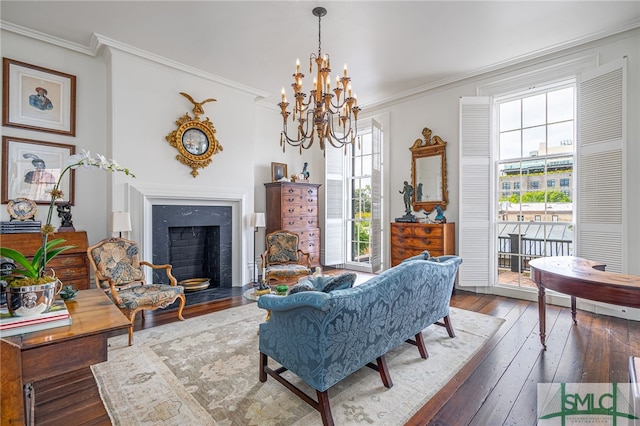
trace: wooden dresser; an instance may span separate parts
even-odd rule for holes
[[[419,254],[425,250],[428,250],[431,256],[451,255],[455,255],[455,223],[437,224],[407,223],[400,223],[396,222],[391,224],[391,266],[395,266],[402,262],[406,258]]]
[[[47,265],[47,269],[53,269],[57,277],[61,280],[64,285],[72,285],[77,289],[90,289],[90,268],[86,252],[88,245],[88,239],[85,231],[78,231],[76,232],[61,232],[49,237],[49,241],[59,238],[66,240],[60,246],[73,245],[77,247],[63,252],[51,260]],[[4,247],[10,248],[19,251],[27,256],[33,256],[42,243],[42,237],[40,233],[18,233],[14,234],[4,234],[0,235],[0,244]]]
[[[285,182],[265,183],[266,191],[266,234],[278,230],[285,230],[297,233],[300,237],[300,249],[310,255],[311,266],[320,266],[320,234],[318,210],[318,189],[320,184]]]

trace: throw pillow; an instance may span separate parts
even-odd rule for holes
[[[328,293],[335,290],[347,289],[352,287],[357,277],[356,273],[345,273],[335,276],[329,277],[325,285],[322,290],[323,292]]]
[[[302,281],[296,284],[289,289],[289,295],[305,291],[315,291],[316,289],[310,281],[306,280],[307,281]]]

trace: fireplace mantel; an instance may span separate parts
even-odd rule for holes
[[[142,251],[141,255],[143,259],[152,259],[152,206],[157,205],[183,205],[206,206],[228,206],[232,208],[233,225],[232,234],[232,286],[240,286],[245,281],[242,272],[242,230],[245,211],[246,194],[244,190],[237,188],[203,187],[189,187],[173,185],[136,184],[127,184],[129,208],[133,230],[131,234],[132,239],[139,242]]]

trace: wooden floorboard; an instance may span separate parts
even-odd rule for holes
[[[622,383],[628,382],[628,356],[640,354],[640,322],[604,316],[578,310],[578,324],[574,326],[569,308],[547,305],[547,351],[543,350],[539,340],[537,303],[516,299],[456,290],[451,301],[452,306],[501,318],[505,321],[498,331],[462,370],[435,395],[406,424],[410,426],[439,425],[536,425],[537,383],[615,382]],[[252,302],[240,297],[233,298],[186,307],[184,313],[186,319]],[[177,321],[176,311],[154,311],[147,314],[144,320],[138,319],[134,329],[138,330]]]

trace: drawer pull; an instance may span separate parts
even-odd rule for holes
[[[290,213],[294,213],[296,209],[294,208],[289,208],[288,211]]]
[[[287,202],[291,202],[290,203],[295,201],[295,198],[289,198],[288,197]]]
[[[292,193],[296,191],[292,188],[289,188],[288,191],[290,193]]]

